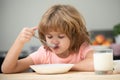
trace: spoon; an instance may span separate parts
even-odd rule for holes
[[[56,46],[56,45],[48,43],[42,39],[39,40],[48,46],[52,48],[55,48]],[[33,36],[37,39],[40,39],[35,35]]]

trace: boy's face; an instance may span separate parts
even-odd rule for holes
[[[70,45],[70,40],[66,34],[58,32],[52,31],[53,32],[49,32],[49,33],[45,35],[47,43],[52,44],[53,44],[57,47],[53,48],[50,49],[58,55],[60,55],[64,54],[62,55],[66,54],[67,51],[68,53],[68,49]]]

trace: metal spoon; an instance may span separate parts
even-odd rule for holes
[[[52,48],[55,48],[56,46],[56,45],[48,43],[45,41],[41,39],[39,40],[48,46]],[[36,39],[40,39],[35,35],[34,36]]]

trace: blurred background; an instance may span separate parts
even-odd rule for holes
[[[41,19],[41,17],[47,9],[51,6],[55,4],[69,4],[73,6],[78,9],[78,10],[84,17],[86,21],[86,25],[88,30],[90,33],[91,37],[91,41],[93,45],[97,45],[93,42],[95,42],[95,36],[99,34],[105,37],[105,38],[109,38],[109,41],[113,42],[111,43],[116,43],[115,41],[115,37],[113,33],[114,27],[115,25],[120,23],[120,0],[0,0],[0,55],[1,53],[0,57],[2,57],[2,55],[4,59],[5,54],[9,49],[15,40],[20,31],[25,27],[32,27],[38,25],[38,24]],[[30,53],[34,51],[41,45],[39,40],[32,38],[32,40],[24,46],[23,51],[24,54],[21,54],[21,58],[27,56],[29,52]],[[98,42],[97,44],[99,44]]]

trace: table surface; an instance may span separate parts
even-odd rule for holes
[[[120,74],[110,74],[108,75],[109,74],[105,75],[97,75],[93,72],[69,72],[62,74],[56,74],[46,75],[40,74],[33,72],[26,72],[28,73],[23,73],[9,74],[0,74],[0,80],[120,80]]]

